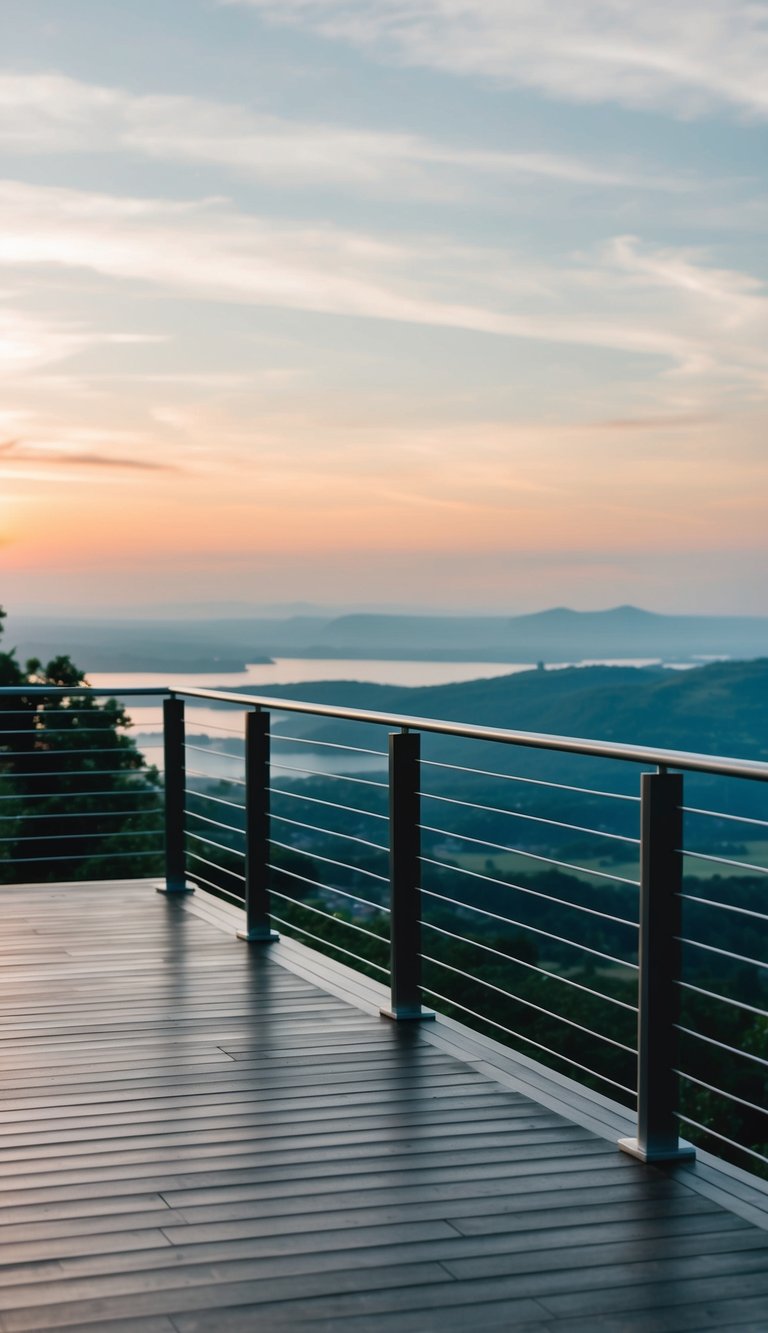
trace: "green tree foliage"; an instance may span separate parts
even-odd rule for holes
[[[148,767],[127,731],[131,721],[117,700],[96,701],[85,692],[86,678],[67,656],[57,656],[45,666],[33,658],[22,667],[13,651],[0,653],[0,685],[19,692],[0,697],[0,882],[39,882],[140,876],[161,873],[162,811],[157,770]],[[68,690],[66,694],[45,693],[45,687]],[[0,610],[0,633],[5,613]]]

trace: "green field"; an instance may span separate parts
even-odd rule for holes
[[[515,852],[487,855],[480,853],[451,853],[448,859],[465,870],[500,878],[519,876],[525,870],[528,874],[546,871],[551,864]],[[569,869],[563,873],[574,873],[592,882],[599,881],[606,875],[635,881],[639,881],[639,857],[624,861],[615,861],[599,857],[587,858],[571,861],[566,853],[561,857],[553,855],[553,859],[569,866],[579,866],[578,872]],[[703,879],[710,879],[717,875],[728,877],[749,875],[750,871],[686,855],[684,871],[687,876]],[[726,859],[752,865],[768,871],[768,840],[740,843],[743,850],[729,855]]]

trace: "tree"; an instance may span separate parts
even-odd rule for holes
[[[0,882],[46,882],[75,879],[134,877],[162,872],[162,807],[158,770],[147,766],[133,739],[125,733],[132,723],[116,699],[99,702],[84,691],[88,681],[68,656],[58,656],[44,666],[35,658],[22,667],[13,651],[0,653],[0,686],[18,688],[18,693],[0,696]],[[66,694],[45,693],[45,687],[67,690]],[[0,608],[0,634],[5,614]],[[30,686],[44,687],[32,694]]]

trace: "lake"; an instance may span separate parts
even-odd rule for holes
[[[90,673],[89,680],[94,687],[112,689],[124,695],[132,687],[220,688],[237,692],[244,686],[297,685],[296,697],[301,698],[301,685],[314,681],[345,680],[405,687],[434,686],[496,678],[535,669],[531,663],[467,662],[395,660],[280,658],[269,664],[251,664],[239,673],[194,674],[168,673]],[[233,706],[230,713],[190,700],[186,702],[187,736],[208,736],[213,744],[243,733],[242,709]],[[149,761],[162,766],[162,750],[158,735],[161,729],[161,702],[127,701],[127,707],[134,726],[134,737]],[[349,772],[372,772],[382,768],[384,761],[368,756],[346,756],[335,761],[327,754],[324,760],[307,750],[300,753],[281,754],[280,761],[312,771],[343,769]],[[197,767],[211,777],[238,777],[243,760],[206,747],[206,753],[189,753],[188,760],[191,774]],[[610,665],[640,667],[658,665],[661,659],[615,660],[547,663],[547,671],[571,666]],[[669,664],[681,668],[691,663]]]
[[[420,686],[439,685],[501,676],[532,669],[532,664],[394,660],[277,658],[272,663],[247,665],[244,671],[232,673],[210,672],[204,674],[164,673],[90,673],[89,678],[94,686],[116,688],[176,684],[180,687],[216,687],[236,691],[245,686],[289,685],[332,680],[349,680],[395,686]]]
[[[196,674],[147,672],[89,673],[88,679],[94,687],[112,689],[124,695],[131,687],[174,686],[178,688],[217,688],[237,692],[244,686],[302,685],[311,682],[344,680],[403,687],[437,686],[501,677],[535,669],[532,663],[469,662],[355,659],[277,658],[272,663],[248,665],[242,672]],[[660,658],[547,663],[546,670],[557,670],[572,666],[608,665],[642,667],[660,664]],[[131,713],[137,723],[146,707],[132,705]],[[209,711],[212,720],[222,720],[220,714]],[[682,667],[691,663],[667,664]]]

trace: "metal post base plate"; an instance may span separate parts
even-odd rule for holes
[[[236,938],[245,942],[254,943],[269,944],[278,941],[280,937],[278,933],[271,930],[263,931],[254,930],[249,932],[248,930],[240,930],[236,932]]]
[[[156,886],[156,891],[161,894],[172,897],[174,896],[188,894],[195,892],[195,885],[186,883],[176,884],[167,884]]]
[[[398,1009],[400,1010],[388,1009],[379,1009],[380,1016],[396,1021],[403,1021],[412,1022],[434,1020],[436,1016],[435,1012],[418,1007],[420,1008]]]
[[[619,1148],[623,1151],[645,1163],[656,1164],[681,1162],[694,1160],[696,1155],[694,1146],[682,1140],[675,1149],[661,1149],[656,1151],[643,1148],[636,1138],[623,1138],[618,1141]]]

